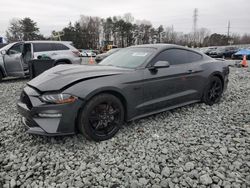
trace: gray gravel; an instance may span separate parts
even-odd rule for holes
[[[112,139],[98,143],[89,141],[80,135],[51,138],[27,135],[17,112],[15,103],[27,80],[11,80],[0,83],[0,187],[120,187],[168,187],[172,188],[183,187],[210,187],[214,188],[221,187],[250,187],[250,72],[245,69],[231,68],[229,87],[220,103],[211,107],[200,103],[155,115],[129,123]]]

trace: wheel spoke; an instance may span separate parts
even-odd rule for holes
[[[107,113],[111,108],[112,106],[111,102],[108,102],[106,105],[105,111],[106,109]]]
[[[97,115],[91,115],[90,117],[89,115],[89,120],[95,121],[99,121],[99,116]]]
[[[213,82],[212,87],[210,88],[215,88],[217,86],[217,82]]]
[[[102,125],[101,121],[98,121],[97,125],[95,126],[95,130],[99,130],[97,129]]]
[[[215,91],[221,90],[221,87],[219,86],[218,85],[215,89]]]
[[[111,115],[115,115],[119,113],[120,112],[119,109],[116,109],[111,112],[108,113]]]

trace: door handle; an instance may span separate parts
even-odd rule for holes
[[[187,73],[190,74],[194,72],[193,70],[188,70]]]

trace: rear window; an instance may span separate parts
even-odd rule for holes
[[[52,47],[51,43],[34,43],[33,42],[34,52],[41,52],[48,51],[52,51]]]
[[[63,44],[59,43],[54,43],[53,42],[52,47],[54,51],[64,50],[68,50],[69,48]]]

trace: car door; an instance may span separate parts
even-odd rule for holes
[[[22,56],[23,62],[22,60],[23,65],[23,69],[26,70],[28,70],[29,66],[29,60],[30,62],[33,58],[33,55],[32,44],[27,42],[25,43],[24,43],[22,52]]]
[[[157,61],[167,61],[170,63],[170,67],[159,68],[156,70],[145,69],[144,74],[144,102],[142,107],[145,113],[148,113],[163,109],[172,108],[170,107],[180,106],[193,101],[198,100],[198,92],[196,87],[191,86],[196,84],[199,78],[193,75],[199,73],[198,68],[194,69],[195,67],[191,65],[187,58],[187,51],[182,49],[169,49],[162,52],[151,61],[150,65],[154,65]],[[200,54],[198,58],[203,58]]]
[[[35,55],[33,55],[36,60],[39,56],[44,56],[52,58],[53,54],[52,56],[53,50],[52,52],[52,47],[51,43],[39,42],[34,42],[33,45],[33,54]]]
[[[69,59],[69,57],[72,57],[72,53],[73,54],[69,47],[66,46],[66,45],[59,43],[52,43],[51,46],[52,44],[51,58],[56,60],[61,59]]]
[[[20,76],[24,76],[23,63],[22,55],[23,43],[17,43],[7,50],[7,51],[3,58],[4,58],[4,63],[6,71],[8,76],[15,76],[19,77]]]

